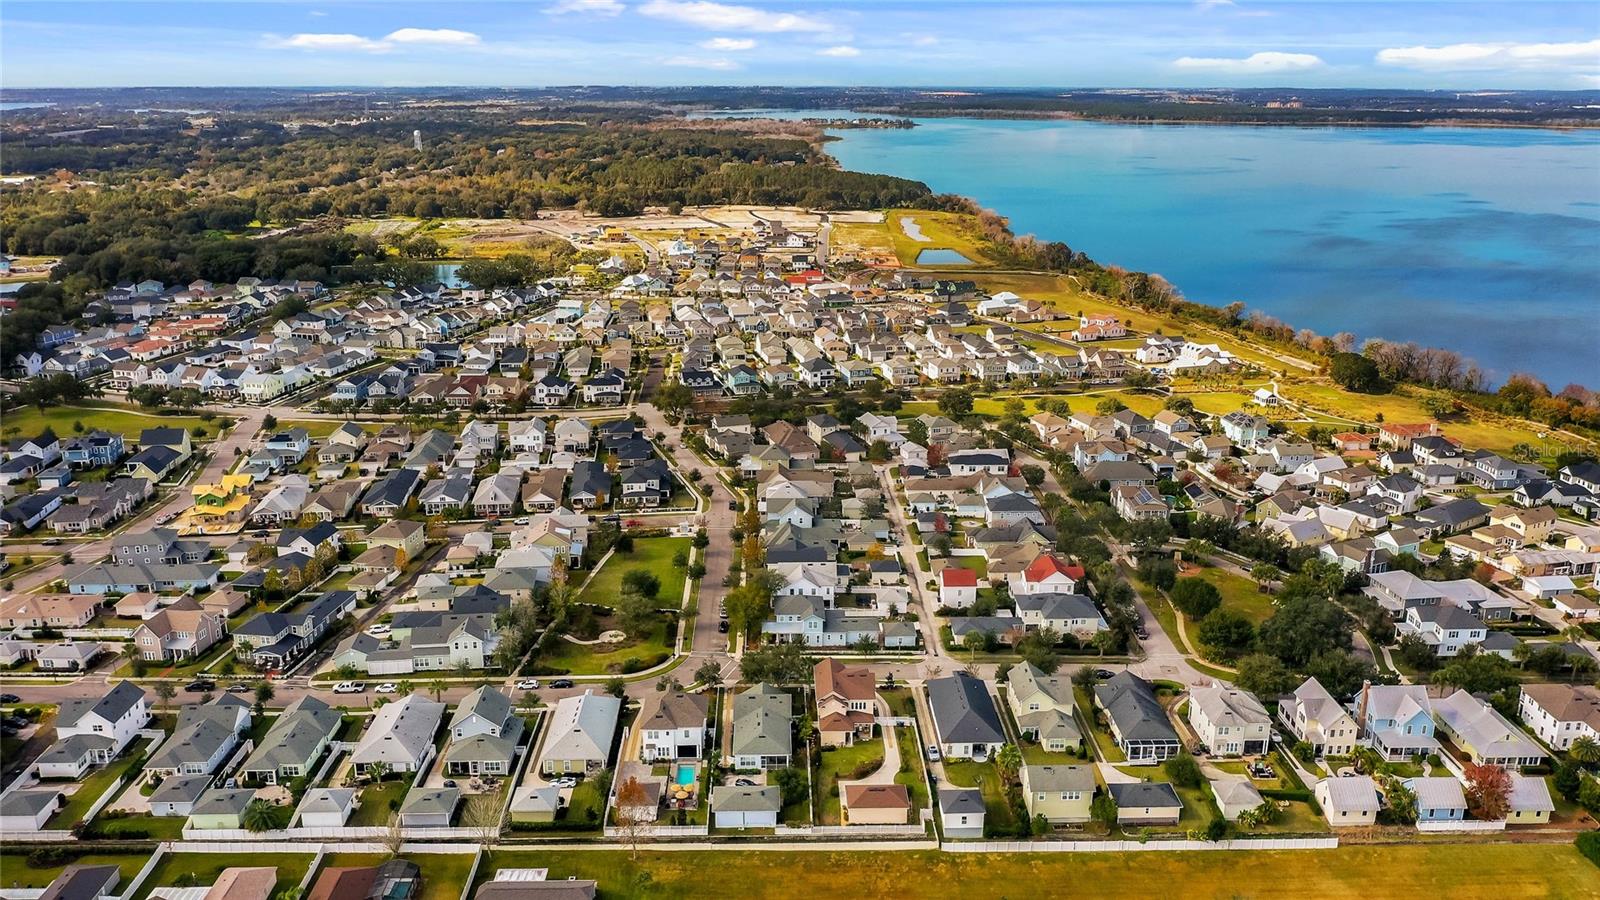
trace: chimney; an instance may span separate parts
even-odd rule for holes
[[[1361,690],[1357,713],[1358,734],[1366,738],[1366,718],[1371,684],[1370,680],[1364,680]]]

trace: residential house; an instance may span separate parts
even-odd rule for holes
[[[935,738],[945,759],[986,759],[1006,743],[1005,734],[986,683],[964,671],[953,675],[929,680],[926,686],[928,705],[933,717]]]
[[[550,717],[550,730],[545,739],[539,770],[545,774],[568,774],[591,775],[603,770],[609,762],[622,702],[615,697],[586,690],[583,694],[564,698],[558,702]]]

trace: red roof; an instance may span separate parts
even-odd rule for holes
[[[1041,554],[1024,570],[1024,579],[1029,582],[1039,582],[1058,574],[1066,576],[1076,581],[1082,578],[1082,568],[1073,566],[1052,554]]]
[[[941,584],[946,587],[977,587],[977,571],[954,565],[950,565],[941,571]]]

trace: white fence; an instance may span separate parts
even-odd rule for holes
[[[182,833],[185,841],[225,841],[246,842],[251,846],[258,846],[276,841],[384,841],[392,831],[388,826],[295,826],[286,829],[255,832],[239,829],[202,829],[184,828]],[[429,827],[414,826],[401,828],[405,838],[424,840],[477,840],[482,834],[480,829],[469,827]]]
[[[948,852],[965,853],[1103,852],[1269,850],[1301,850],[1334,849],[1338,847],[1338,839],[1334,837],[1321,838],[1274,838],[1246,839],[1211,842],[1184,839],[1164,840],[1153,838],[1146,842],[1131,840],[1037,841],[995,841],[945,842],[941,849]]]
[[[830,838],[853,837],[909,837],[922,838],[927,836],[924,826],[920,824],[908,825],[847,825],[777,826],[774,830],[774,836],[781,838]]]
[[[1505,820],[1490,821],[1472,820],[1446,820],[1442,821],[1419,821],[1415,824],[1419,832],[1431,832],[1442,833],[1447,832],[1462,833],[1503,832],[1506,828],[1507,824]]]
[[[709,825],[652,825],[642,831],[640,836],[647,838],[686,837],[703,837],[709,835]],[[603,829],[604,836],[608,838],[625,839],[629,837],[622,830],[612,826],[608,826]]]

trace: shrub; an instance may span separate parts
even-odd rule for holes
[[[1576,841],[1577,848],[1582,855],[1597,866],[1600,866],[1600,832],[1588,831],[1579,835]]]

